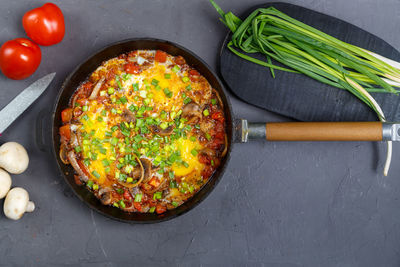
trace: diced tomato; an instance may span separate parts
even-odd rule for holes
[[[68,109],[64,109],[61,113],[62,122],[66,123],[70,121],[72,118],[73,112],[72,108],[66,108]]]
[[[101,104],[103,104],[107,102],[109,98],[106,96],[98,96],[96,99],[97,102]]]
[[[74,175],[74,180],[77,186],[78,185],[82,185],[82,181],[80,179],[79,175]]]
[[[178,57],[175,57],[174,61],[176,64],[181,66],[185,64],[186,63],[185,59],[181,56],[176,56]]]
[[[91,92],[94,85],[92,82],[86,82],[81,85],[81,89],[79,90],[78,90],[83,96],[85,98],[89,96]]]
[[[124,65],[124,68],[125,72],[132,74],[139,74],[141,71],[140,66],[139,66],[135,63],[128,63]]]
[[[199,76],[200,75],[198,71],[193,69],[189,71],[189,74],[192,76]]]
[[[84,98],[77,99],[76,102],[77,104],[78,102],[79,106],[83,106],[87,104],[87,100],[85,96]]]
[[[161,63],[167,62],[166,61],[167,57],[167,53],[163,51],[157,50],[155,56],[155,60]]]
[[[212,119],[220,121],[222,123],[224,123],[225,118],[224,117],[222,113],[223,112],[217,111],[219,112],[216,112],[211,115]]]
[[[148,183],[155,188],[157,188],[160,184],[160,180],[155,176],[154,175]]]
[[[200,77],[200,76],[199,72],[193,69],[189,71],[189,77],[192,82],[198,82]]]
[[[118,201],[122,198],[121,197],[119,193],[115,191],[111,191],[112,200],[113,199]]]
[[[125,190],[123,194],[123,196],[126,200],[131,201],[132,199],[132,197],[128,190]]]
[[[166,212],[166,207],[160,204],[157,204],[156,208],[156,212],[157,214],[161,214],[165,212]]]
[[[201,174],[205,180],[206,179],[208,178],[212,175],[213,171],[213,167],[212,166],[208,166],[204,168]]]
[[[141,211],[142,211],[142,207],[140,203],[138,202],[134,202],[134,206],[136,210]]]
[[[66,125],[65,125],[59,128],[59,132],[62,138],[63,138],[68,141],[69,139],[70,141],[71,136],[70,125],[68,124]]]
[[[200,153],[198,156],[199,162],[203,164],[210,165],[211,163],[211,159],[208,155],[204,153]]]

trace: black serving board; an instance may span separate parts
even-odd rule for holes
[[[230,32],[224,41],[220,54],[220,72],[228,87],[241,99],[253,105],[302,121],[366,121],[377,120],[377,117],[373,111],[349,92],[316,81],[304,75],[275,70],[276,78],[272,78],[269,69],[242,59],[231,52],[226,45],[231,39]],[[283,3],[269,3],[252,8],[241,17],[243,19],[257,8],[272,6],[294,18],[346,42],[362,47],[396,61],[400,61],[400,53],[383,40],[353,25],[339,19],[305,8],[291,4]],[[373,93],[373,95],[384,111],[388,121],[400,121],[400,111],[399,106],[400,96],[386,93]],[[266,60],[262,55],[252,54],[261,59]]]

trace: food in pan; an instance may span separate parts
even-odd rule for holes
[[[198,191],[208,180],[219,165],[227,150],[227,142],[223,104],[218,94],[198,71],[189,66],[181,56],[173,56],[158,50],[136,50],[106,61],[92,73],[88,79],[79,86],[70,101],[69,107],[62,111],[61,116],[63,124],[59,129],[61,141],[60,158],[66,164],[71,164],[76,172],[75,179],[77,184],[85,184],[104,205],[112,205],[127,212],[162,213],[181,205]]]

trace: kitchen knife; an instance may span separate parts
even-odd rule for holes
[[[56,73],[51,73],[36,81],[24,90],[18,95],[6,106],[0,111],[0,133],[3,133],[7,129],[9,125],[17,119],[37,98],[44,92],[55,76]]]

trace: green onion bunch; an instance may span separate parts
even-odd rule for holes
[[[381,121],[385,121],[385,116],[379,105],[368,92],[399,93],[400,81],[400,70],[390,60],[364,49],[342,41],[288,16],[273,7],[256,9],[243,21],[231,12],[225,13],[214,1],[209,0],[220,15],[220,19],[232,32],[232,37],[227,46],[236,55],[244,59],[269,68],[272,76],[275,77],[275,70],[301,73],[321,82],[338,88],[347,90],[353,94],[376,112]],[[385,167],[385,174],[387,173],[390,162],[391,150],[391,143],[388,141],[388,157]],[[265,61],[249,56],[254,53],[262,53],[265,57]],[[284,67],[273,64],[272,60],[281,63]]]

